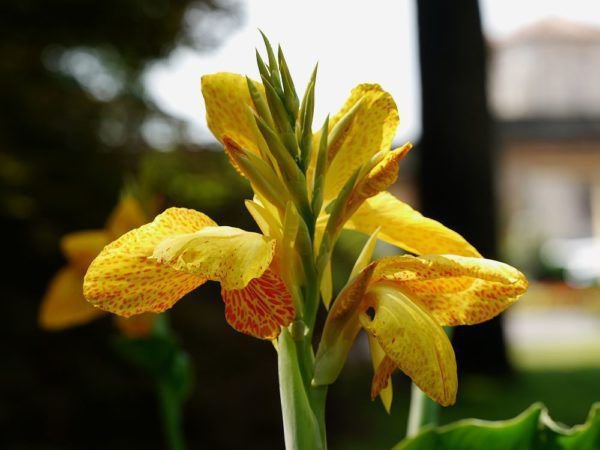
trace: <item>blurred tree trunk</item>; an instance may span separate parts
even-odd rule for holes
[[[419,180],[423,214],[441,221],[467,238],[485,257],[494,258],[497,254],[491,119],[486,100],[486,55],[477,0],[465,0],[459,4],[443,0],[417,0],[422,92],[422,111],[423,133],[419,151],[420,161]],[[472,327],[458,327],[455,331],[455,346],[460,369],[467,372],[506,373],[509,369],[500,319]]]

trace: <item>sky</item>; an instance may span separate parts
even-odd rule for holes
[[[366,82],[376,82],[393,95],[402,119],[395,141],[417,140],[420,133],[420,112],[415,0],[371,0],[367,2],[355,0],[239,0],[242,16],[241,23],[235,26],[225,20],[217,30],[221,44],[209,52],[200,52],[187,48],[177,48],[167,60],[157,63],[147,71],[146,80],[151,96],[164,111],[189,123],[194,141],[208,142],[213,139],[205,125],[205,110],[199,86],[201,74],[223,71],[245,74],[258,79],[254,53],[255,48],[263,49],[258,27],[265,32],[273,44],[281,43],[298,90],[302,93],[315,63],[320,62],[316,91],[315,129],[320,126],[327,113],[336,113],[355,85]],[[558,17],[600,26],[600,5],[597,0],[480,0],[484,32],[490,40],[500,40],[520,29],[548,17]]]

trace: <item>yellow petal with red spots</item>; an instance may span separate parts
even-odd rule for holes
[[[206,106],[206,116],[208,127],[219,141],[223,143],[223,138],[226,134],[235,141],[243,148],[256,154],[260,154],[254,127],[251,121],[252,117],[248,113],[248,107],[254,107],[249,93],[246,78],[237,74],[223,72],[204,76],[201,82],[202,92]],[[254,82],[258,89],[264,96],[264,89],[262,84]]]
[[[171,237],[160,242],[154,250],[153,259],[160,263],[168,265],[177,270],[210,280],[219,281],[224,289],[241,289],[247,286],[250,281],[261,276],[270,265],[274,255],[275,247],[275,240],[267,238],[263,235],[231,227],[219,227],[215,226],[205,228],[194,233],[185,234]]]
[[[385,190],[391,185],[396,182],[399,168],[399,163],[408,153],[412,149],[412,144],[408,143],[402,147],[389,151],[385,155],[366,175],[358,184],[353,192],[349,201],[350,208],[355,203],[359,203]]]
[[[399,121],[399,117],[396,105],[392,97],[377,84],[361,84],[355,88],[342,108],[330,121],[330,130],[360,101],[360,106],[348,128],[340,137],[337,145],[333,144],[335,148],[330,148],[329,158],[333,157],[326,178],[325,197],[326,201],[336,197],[342,187],[355,170],[382,149],[389,149],[396,132]]]
[[[385,354],[384,350],[373,336],[368,335],[368,341],[372,363],[375,371],[372,383],[371,392],[371,399],[373,400],[379,396],[387,412],[390,413],[393,396],[393,390],[391,380],[391,374],[396,369],[396,365]]]
[[[363,312],[360,316],[361,324],[380,344],[390,362],[379,368],[374,381],[376,385],[375,393],[385,385],[384,380],[388,379],[394,364],[412,379],[419,388],[434,400],[444,406],[454,404],[457,390],[457,372],[454,352],[448,338],[443,330],[426,310],[395,289],[377,284],[369,290],[366,299],[372,307],[373,317]]]
[[[115,239],[133,229],[141,226],[148,222],[148,219],[138,201],[132,195],[126,195],[121,198],[119,203],[107,221],[106,229],[112,240]]]
[[[503,311],[518,299],[526,291],[528,284],[524,275],[516,269],[506,264],[488,259],[464,257],[452,255],[429,255],[421,257],[403,256],[385,258],[380,261],[373,277],[374,283],[384,282],[393,284],[429,312],[440,325],[463,325],[480,323],[489,320]]]
[[[83,275],[93,260],[110,241],[110,237],[104,230],[91,230],[89,231],[82,231],[70,233],[64,236],[61,240],[61,248],[63,253],[73,267],[80,271],[81,275]]]
[[[476,249],[457,233],[434,220],[425,217],[405,203],[401,202],[388,192],[383,192],[366,200],[363,204],[352,216],[344,227],[370,235],[377,227],[381,227],[378,238],[382,240],[415,254],[453,254],[476,257],[480,256]]]
[[[290,324],[294,317],[294,310],[292,298],[285,284],[276,272],[272,266],[259,277],[251,280],[245,288],[232,290],[222,289],[222,297],[226,305],[225,314],[229,324],[238,331],[262,339],[274,339],[279,335],[281,328]]]
[[[92,262],[84,280],[84,295],[89,302],[104,310],[126,317],[147,312],[161,312],[169,308],[179,299],[204,282],[204,278],[177,271],[167,265],[160,264],[150,258],[156,245],[161,241],[172,236],[194,232],[208,226],[217,225],[210,218],[200,212],[183,208],[170,208],[155,218],[153,222],[142,226],[127,233],[104,248],[98,257]]]
[[[83,295],[83,274],[74,268],[70,267],[66,267],[61,270],[54,276],[42,301],[39,314],[39,323],[41,327],[47,330],[59,330],[87,323],[104,314],[104,311],[94,307],[87,302]]]

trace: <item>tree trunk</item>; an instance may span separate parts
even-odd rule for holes
[[[422,113],[423,133],[418,153],[420,157],[419,176],[422,210],[427,216],[437,219],[463,235],[486,257],[493,258],[497,255],[492,140],[492,125],[486,99],[486,64],[485,49],[477,0],[466,0],[458,4],[444,0],[417,0],[422,92]],[[496,319],[483,325],[471,327],[457,327],[454,340],[460,370],[502,374],[509,370],[500,320]]]

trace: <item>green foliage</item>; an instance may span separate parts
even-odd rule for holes
[[[538,403],[533,405],[517,417],[504,421],[485,421],[474,419],[463,420],[444,426],[436,428],[427,428],[413,438],[406,439],[397,445],[393,450],[483,450],[594,450],[600,448],[600,403],[592,406],[588,419],[586,423],[569,429],[558,424],[551,419],[545,407]]]
[[[193,386],[193,370],[187,353],[180,348],[177,340],[171,333],[164,317],[158,316],[154,331],[150,336],[142,338],[131,338],[124,336],[117,336],[113,343],[116,351],[128,362],[152,376],[159,384],[169,390],[179,404],[187,399]]]

